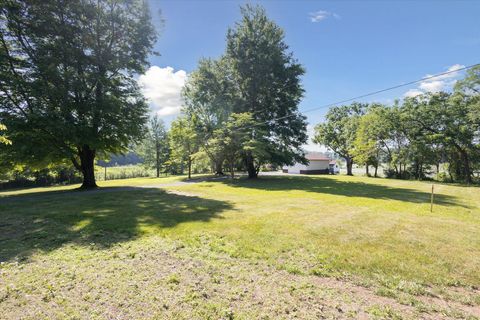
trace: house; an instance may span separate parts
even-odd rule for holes
[[[338,173],[338,165],[331,159],[320,153],[307,153],[305,156],[309,163],[305,165],[300,163],[296,163],[292,166],[286,166],[282,168],[283,173],[300,174],[321,174]]]

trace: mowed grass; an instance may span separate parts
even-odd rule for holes
[[[107,188],[96,191],[82,192],[70,190],[76,186],[21,190],[0,193],[0,258],[5,282],[13,284],[17,291],[7,286],[0,293],[0,308],[4,303],[12,313],[21,300],[19,291],[31,296],[37,293],[26,289],[44,282],[51,283],[56,276],[66,283],[73,281],[66,275],[46,272],[46,266],[77,266],[101,259],[96,272],[94,267],[84,269],[84,273],[92,272],[102,280],[102,272],[135,255],[155,256],[159,252],[177,252],[179,247],[189,253],[177,259],[194,256],[204,263],[215,263],[219,269],[218,257],[226,257],[234,265],[252,264],[249,272],[271,268],[293,275],[299,279],[332,278],[366,288],[377,296],[391,298],[403,305],[415,307],[418,312],[449,317],[478,316],[480,301],[480,187],[435,184],[434,212],[430,212],[430,197],[431,183],[342,176],[263,176],[257,180],[237,179],[210,180],[183,184],[184,177],[148,178],[108,181],[99,184]],[[228,317],[232,304],[220,300],[217,307],[198,301],[190,307],[203,312],[192,317]],[[357,317],[361,311],[371,315],[387,313],[387,318],[401,317],[401,313],[378,311],[375,304],[355,311],[350,316]],[[176,266],[165,276],[165,286],[178,285],[176,278],[182,267]],[[109,280],[113,291],[132,275],[120,273]],[[180,309],[169,315],[174,318],[191,317]],[[445,301],[454,303],[447,313],[440,307]],[[241,281],[228,284],[234,287],[239,290],[245,285]],[[140,268],[150,277],[155,266],[150,269]],[[244,317],[260,317],[261,314],[251,313]],[[144,257],[143,267],[153,259]],[[108,318],[108,314],[100,311],[98,316]],[[289,316],[275,313],[272,318]],[[118,300],[125,297],[118,291]],[[160,242],[167,247],[152,244]]]

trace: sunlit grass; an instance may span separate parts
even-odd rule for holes
[[[124,255],[131,246],[148,248],[158,237],[195,250],[204,250],[236,259],[265,263],[295,275],[333,277],[370,287],[379,295],[402,299],[425,295],[440,295],[445,298],[476,305],[480,303],[475,297],[480,278],[480,188],[437,184],[433,212],[429,212],[431,183],[341,176],[297,177],[262,177],[255,181],[245,179],[205,181],[196,183],[180,183],[186,179],[182,177],[141,178],[100,182],[101,190],[92,192],[68,191],[79,186],[25,189],[0,193],[0,261],[29,263],[34,265],[45,258],[51,257],[73,265],[88,258],[90,250],[108,260],[111,254]],[[20,271],[15,279],[22,283],[23,279]],[[34,282],[35,275],[29,275],[29,283]],[[462,287],[465,293],[458,293],[456,287]]]

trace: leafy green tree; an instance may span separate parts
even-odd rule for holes
[[[457,82],[455,86],[454,95],[454,99],[458,101],[462,101],[468,105],[470,119],[472,120],[477,127],[477,130],[480,130],[480,65],[468,70],[465,78]]]
[[[156,115],[150,118],[148,125],[148,130],[144,139],[138,149],[139,153],[143,160],[144,165],[148,168],[152,168],[156,170],[156,175],[158,178],[163,167],[164,168],[169,156],[169,147],[167,133],[163,121]]]
[[[217,154],[221,154],[228,164],[229,170],[232,178],[234,178],[234,173],[235,165],[242,156],[247,153],[251,153],[255,158],[260,159],[265,158],[267,154],[266,150],[267,142],[263,134],[258,134],[255,140],[251,138],[250,131],[250,127],[257,125],[250,113],[233,113],[225,123],[223,127],[215,130],[212,138],[210,142],[214,147]]]
[[[191,122],[185,117],[180,117],[172,122],[170,130],[168,134],[168,140],[170,145],[171,155],[172,160],[175,160],[182,163],[185,162],[187,163],[188,173],[188,179],[191,179],[192,163],[194,159],[195,154],[198,152],[199,148],[198,138],[194,128],[193,127]]]
[[[374,105],[369,108],[368,113],[360,117],[354,143],[353,152],[353,156],[356,162],[365,164],[366,170],[366,174],[369,175],[369,165],[374,166],[375,170],[374,177],[377,177],[381,154],[382,153],[381,142],[379,138],[379,122],[385,120],[381,118],[380,112],[378,112],[374,109],[384,108],[380,105]]]
[[[352,103],[351,105],[339,106],[329,109],[325,117],[325,122],[318,124],[315,128],[315,135],[313,141],[318,144],[324,145],[345,159],[347,167],[347,175],[353,175],[352,166],[354,162],[354,158],[355,154],[354,150],[358,127],[361,118],[365,113],[367,106],[366,104]]]
[[[230,115],[235,101],[235,90],[232,90],[234,86],[231,80],[230,66],[226,58],[223,57],[217,60],[207,59],[200,60],[198,67],[190,76],[184,88],[183,93],[185,104],[183,111],[193,124],[199,140],[203,142],[201,148],[206,153],[213,163],[217,174],[223,174],[222,167],[224,160],[223,154],[215,151],[216,145],[211,143],[211,139],[215,130],[222,128]]]
[[[476,141],[477,135],[474,121],[469,117],[470,107],[468,101],[457,95],[442,92],[435,94],[430,94],[408,99],[406,101],[404,107],[408,111],[411,127],[416,126],[421,130],[418,135],[433,142],[443,144],[449,155],[450,168],[454,168],[455,179],[463,180],[468,183],[472,183],[472,165],[478,158],[479,149]]]
[[[275,165],[292,164],[296,161],[306,161],[301,147],[307,141],[305,117],[298,112],[298,106],[304,92],[299,79],[305,72],[302,66],[294,59],[285,42],[283,30],[267,17],[264,9],[258,6],[247,5],[241,8],[242,20],[229,30],[227,36],[227,47],[225,57],[231,67],[231,79],[236,95],[232,111],[236,113],[251,113],[254,121],[262,125],[250,127],[249,133],[252,140],[256,141],[261,131],[268,142],[266,146],[267,156],[260,159],[255,157],[253,152],[247,151],[244,156],[249,178],[257,177],[261,165],[267,162]]]
[[[355,161],[362,163],[366,161],[370,161],[372,165],[379,164],[380,161],[384,161],[388,165],[387,176],[404,177],[406,174],[406,170],[410,152],[409,127],[405,119],[405,112],[398,101],[391,107],[379,104],[374,104],[370,105],[365,115],[360,118],[354,149]],[[368,154],[363,154],[364,150]]]
[[[148,109],[133,76],[144,71],[156,37],[146,2],[139,0],[110,0],[56,1],[4,0],[0,9],[0,117],[9,128],[9,135],[19,160],[32,163],[51,162],[68,158],[83,175],[83,188],[96,187],[94,172],[94,161],[97,154],[121,153],[142,136]]]
[[[409,161],[410,151],[410,141],[409,136],[411,125],[406,119],[410,115],[399,101],[396,101],[394,106],[386,108],[383,113],[384,117],[383,122],[380,126],[383,132],[385,140],[384,143],[384,147],[387,152],[387,160],[390,167],[393,167],[394,171],[394,176],[398,178],[407,178],[407,165]]]

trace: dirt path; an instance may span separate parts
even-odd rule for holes
[[[232,257],[209,250],[207,245],[198,247],[184,247],[181,243],[151,236],[147,241],[116,246],[107,251],[97,250],[82,254],[82,258],[74,263],[67,263],[71,257],[67,248],[62,249],[47,259],[40,257],[33,261],[20,266],[14,264],[4,265],[0,277],[0,282],[8,285],[7,289],[0,287],[0,307],[3,311],[0,318],[10,319],[29,318],[33,319],[40,318],[59,319],[73,317],[80,319],[90,319],[94,310],[96,319],[327,319],[443,319],[464,318],[468,315],[453,311],[450,306],[439,306],[436,311],[420,310],[409,304],[401,304],[393,299],[376,295],[373,289],[362,287],[346,281],[315,276],[293,274],[275,268],[263,262]]]

